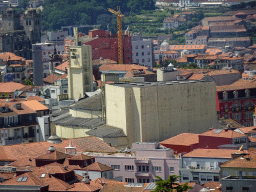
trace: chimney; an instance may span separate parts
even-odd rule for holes
[[[79,43],[78,31],[78,27],[74,27],[73,29],[74,35],[74,42],[76,46],[78,46],[80,42]]]

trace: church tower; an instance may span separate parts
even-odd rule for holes
[[[35,44],[41,42],[41,29],[40,18],[41,16],[40,11],[32,8],[25,12],[24,17],[23,24],[26,35],[28,37],[32,44]]]
[[[92,62],[92,47],[89,45],[79,45],[81,44],[78,40],[78,35],[77,28],[74,28],[75,45],[69,47],[70,51],[69,57],[70,55],[69,63],[70,61],[68,72],[68,83],[69,95],[69,99],[74,100],[76,100],[85,96],[85,92],[89,92],[93,91],[93,83]]]

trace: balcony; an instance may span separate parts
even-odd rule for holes
[[[149,164],[150,163],[150,159],[146,158],[137,158],[135,161],[136,164]]]
[[[147,172],[138,172],[134,174],[136,175],[134,176],[139,177],[151,177],[151,173],[149,172],[145,173]]]
[[[191,172],[202,172],[200,171],[207,172],[219,172],[220,168],[218,166],[217,168],[211,167],[207,167],[203,166],[199,167],[188,166],[185,168],[181,168],[181,170],[185,170],[190,169]]]

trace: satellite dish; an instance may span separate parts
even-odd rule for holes
[[[14,77],[13,74],[8,74],[4,76],[5,82],[9,82],[14,81]]]

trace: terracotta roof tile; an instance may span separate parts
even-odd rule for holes
[[[215,133],[216,129],[211,129],[213,130],[210,130],[199,135],[202,136],[207,136],[218,137],[229,138],[244,137],[245,137],[245,135],[240,133],[238,133],[232,130],[224,130],[224,129],[220,132],[219,133]]]
[[[108,191],[115,192],[131,192],[129,191],[136,192],[140,192],[144,191],[144,190],[148,184],[146,183],[141,186],[143,187],[130,187],[124,186],[128,184],[129,183],[124,182],[113,181],[111,180],[107,180],[105,184],[101,190],[101,192],[110,192]]]
[[[208,182],[204,184],[203,187],[210,189],[219,189],[217,190],[221,189],[221,184],[218,182]]]
[[[13,178],[2,183],[0,184],[3,185],[26,185],[35,186],[35,185],[39,186],[43,187],[41,186],[45,186],[48,185],[32,173],[31,172],[27,172],[23,174],[16,177],[13,177]],[[19,177],[20,178],[23,177],[27,177],[27,180],[25,181],[18,181]]]
[[[45,100],[41,97],[37,96],[28,96],[27,99],[27,101],[34,100],[36,100],[40,102],[43,102]]]
[[[65,62],[61,64],[54,68],[61,71],[66,72],[66,69],[70,68],[69,67],[69,61],[65,61]]]
[[[113,168],[108,166],[100,163],[98,162],[93,162],[95,163],[91,164],[88,166],[82,169],[85,169],[83,170],[93,171],[97,171],[102,172],[107,171],[115,169]]]
[[[16,173],[0,173],[0,178],[3,178],[4,180],[8,180],[13,178],[15,174]]]
[[[239,152],[238,150],[222,149],[196,149],[182,156],[185,157],[196,157],[213,158],[230,158],[231,160],[232,156],[231,154],[234,153]]]
[[[21,103],[23,103],[27,106],[35,111],[49,110],[49,108],[48,108],[36,100],[32,100],[28,101],[24,101]]]
[[[137,70],[142,69],[140,70],[147,69],[149,68],[147,67],[146,67],[134,64],[104,64],[98,69],[101,71],[130,71]]]
[[[99,190],[100,188],[96,186],[90,184],[78,183],[74,183],[74,187],[68,190],[69,191],[84,192],[94,192]]]
[[[182,133],[178,135],[168,139],[161,142],[159,143],[163,145],[165,144],[176,145],[180,145],[189,146],[193,144],[199,143],[199,140],[198,135],[200,134],[188,133]]]
[[[256,130],[256,126],[251,126],[253,127],[242,127],[238,129],[240,130],[244,133],[246,134],[247,133],[255,132]]]
[[[67,74],[64,74],[60,76],[52,74],[48,75],[47,77],[42,80],[47,83],[53,84],[54,82],[55,81],[59,79],[66,79],[67,78]]]
[[[0,160],[4,159],[15,160],[16,160],[27,157],[36,157],[40,155],[45,154],[50,146],[53,145],[58,151],[65,152],[65,147],[69,146],[70,139],[65,139],[62,143],[58,144],[53,144],[45,141],[41,142],[27,143],[12,145],[0,146]],[[87,137],[77,138],[71,139],[73,146],[77,147],[77,152],[92,152],[90,151],[99,152],[117,152],[117,148],[111,147],[103,141],[93,136],[89,136]]]
[[[56,150],[57,151],[51,152],[53,153],[48,153],[41,155],[37,157],[36,158],[36,159],[49,160],[59,160],[68,158],[72,157],[72,156],[61,152]]]
[[[206,47],[206,45],[170,45],[170,50],[172,51],[179,50],[179,51],[184,50],[187,49],[185,50],[198,49],[205,49]]]
[[[0,53],[0,59],[4,60],[2,61],[15,60],[19,60],[24,61],[26,60],[22,57],[20,57],[13,53],[9,52],[2,52],[4,53]]]
[[[72,160],[85,160],[93,158],[94,157],[83,155],[85,154],[78,154],[78,155],[70,157],[69,159]]]
[[[245,89],[256,88],[256,82],[252,81],[249,81],[241,79],[237,81],[230,85],[218,86],[216,86],[216,91],[226,91],[233,90],[231,91],[236,90]]]
[[[190,78],[189,76],[189,80],[200,80],[205,77],[205,74],[193,74]]]
[[[13,93],[17,88],[18,90],[23,88],[26,86],[24,85],[19,83],[13,82],[8,82],[4,83],[0,83],[0,93]]]

